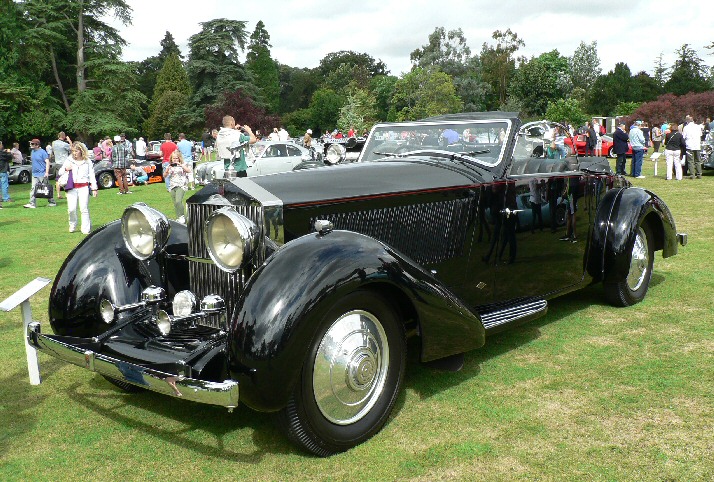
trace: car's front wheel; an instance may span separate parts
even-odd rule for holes
[[[107,172],[102,172],[99,176],[97,180],[99,185],[103,188],[107,189],[112,187],[114,184],[114,177],[111,173]]]
[[[29,183],[31,181],[31,177],[29,171],[22,170],[18,175],[18,183],[23,184]]]
[[[278,422],[292,441],[318,456],[326,456],[347,450],[363,442],[379,431],[387,420],[399,393],[404,375],[406,343],[403,326],[394,310],[387,301],[377,294],[365,291],[356,291],[346,296],[332,307],[322,321],[310,347],[301,372],[301,378],[286,408],[279,413]]]
[[[631,306],[643,300],[647,292],[651,278],[654,260],[654,253],[652,247],[652,232],[648,225],[640,225],[637,230],[629,256],[629,270],[625,279],[615,282],[604,284],[605,292],[609,302],[616,306]]]

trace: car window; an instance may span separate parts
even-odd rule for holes
[[[288,145],[287,148],[287,155],[290,156],[301,156],[302,154],[300,150],[297,147]]]

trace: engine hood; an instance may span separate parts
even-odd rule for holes
[[[483,182],[485,173],[472,170],[459,163],[447,161],[443,162],[393,160],[362,163],[357,163],[303,170],[251,178],[251,180],[281,200],[285,206],[344,200],[358,197],[433,190],[463,186],[469,186]]]

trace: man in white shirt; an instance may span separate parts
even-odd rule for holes
[[[282,127],[281,127],[278,133],[278,137],[281,142],[285,142],[288,141],[289,137],[289,135],[287,131]]]
[[[700,156],[701,146],[701,139],[703,131],[703,125],[695,123],[691,115],[686,115],[686,124],[683,129],[682,134],[686,143],[688,169],[690,177],[690,179],[702,179],[702,164]]]
[[[146,158],[146,148],[147,146],[145,141],[143,137],[139,137],[139,138],[136,142],[136,158],[139,160],[145,160]]]

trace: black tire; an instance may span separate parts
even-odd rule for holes
[[[116,379],[108,376],[102,375],[108,382],[114,385],[124,391],[128,393],[138,393],[146,390],[145,389],[136,385],[134,385],[125,381]]]
[[[406,349],[404,328],[395,311],[380,295],[366,291],[356,291],[346,296],[332,307],[321,321],[305,360],[297,386],[286,407],[278,415],[278,425],[294,443],[319,456],[326,456],[345,451],[365,441],[378,432],[386,422],[399,394],[404,376]]]
[[[115,183],[115,180],[113,174],[109,172],[103,172],[98,176],[97,182],[101,188],[107,189],[113,187]]]
[[[651,278],[654,260],[654,255],[651,230],[648,225],[640,225],[636,232],[629,250],[629,269],[626,278],[617,282],[604,284],[606,297],[611,304],[622,307],[633,305],[643,300],[647,292]]]
[[[556,226],[561,227],[566,224],[566,215],[567,209],[565,204],[558,204],[556,207],[554,215],[555,215],[555,222]]]
[[[21,184],[25,184],[30,183],[31,179],[31,177],[29,171],[23,170],[19,172],[18,177],[18,183]]]

